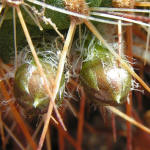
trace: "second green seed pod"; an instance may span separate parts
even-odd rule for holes
[[[81,71],[80,76],[82,83],[87,93],[92,101],[98,104],[107,105],[118,105],[124,103],[127,99],[128,94],[131,89],[132,82],[132,78],[131,76],[121,65],[109,51],[109,50],[103,47],[99,41],[95,39],[96,40],[89,40],[86,41],[89,46],[87,47],[86,56],[83,62]]]

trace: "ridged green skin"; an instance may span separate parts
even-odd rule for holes
[[[99,41],[95,40],[93,44],[91,44],[91,45],[87,54],[86,53],[86,58],[88,58],[89,59],[84,62],[83,61],[80,77],[83,85],[85,89],[91,100],[95,102],[96,104],[107,105],[117,105],[121,104],[126,101],[129,92],[131,88],[131,84],[132,78],[130,74],[119,64],[118,66],[118,63],[113,55],[106,49],[101,45]]]
[[[48,96],[47,92],[44,87],[42,78],[40,76],[38,69],[36,65],[33,60],[30,64],[26,63],[20,66],[17,70],[15,75],[14,88],[14,93],[17,101],[22,107],[27,115],[35,115],[39,113],[43,113],[46,111],[50,100]],[[48,81],[50,82],[47,84],[51,85],[51,80],[54,81],[54,78],[56,74],[56,70],[54,68],[53,69],[49,63],[42,61],[41,60],[41,64]],[[57,94],[57,98],[56,103],[58,107],[62,102],[63,98],[63,94],[65,86],[65,81],[64,76],[63,74],[60,86],[59,93]]]

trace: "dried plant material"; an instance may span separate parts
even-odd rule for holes
[[[83,15],[88,16],[89,14],[89,10],[88,6],[85,1],[86,0],[65,0],[65,5],[66,9],[72,12],[78,13]],[[83,20],[77,17],[71,16],[71,20],[76,22],[76,24],[80,24],[83,23]]]
[[[114,7],[125,8],[134,8],[134,6],[135,0],[112,0],[112,4]]]
[[[106,108],[113,112],[115,114],[119,116],[127,121],[141,129],[146,132],[150,134],[150,129],[145,126],[142,124],[138,122],[132,118],[131,118],[117,109],[114,107],[110,106],[106,106]]]

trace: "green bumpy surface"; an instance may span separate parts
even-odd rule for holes
[[[85,90],[91,99],[92,100],[98,104],[109,105],[117,105],[121,104],[126,101],[129,92],[131,88],[132,77],[131,76],[116,60],[114,56],[106,49],[101,45],[99,41],[95,40],[91,45],[89,42],[90,46],[86,53],[85,61],[83,62],[80,76],[82,83],[85,88]]]

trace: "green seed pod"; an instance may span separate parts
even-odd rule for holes
[[[107,49],[102,46],[100,42],[96,40],[92,40],[92,42],[90,43],[87,51],[85,60],[83,62],[80,77],[85,90],[90,97],[92,101],[94,100],[97,104],[108,105],[117,105],[121,104],[126,101],[129,92],[131,88],[132,77],[131,76],[119,63],[115,58]]]
[[[18,103],[21,105],[26,115],[35,115],[38,113],[44,113],[47,109],[50,99],[47,91],[45,88],[43,79],[40,74],[37,66],[33,58],[30,54],[30,52],[25,52],[25,56],[21,58],[26,60],[23,60],[24,63],[18,67],[18,68],[15,74],[14,85],[14,94]],[[56,51],[51,51],[48,49],[45,51],[41,51],[45,48],[42,47],[38,53],[39,59],[43,69],[45,76],[46,74],[47,81],[50,91],[53,91],[54,80],[55,80],[57,68],[58,61],[59,57],[56,53]],[[59,107],[62,103],[65,87],[65,76],[63,73],[59,89],[59,92],[57,93],[56,102],[57,107]],[[50,48],[49,45],[43,44],[44,45],[39,45],[41,46],[46,45],[43,47],[48,48]]]
[[[37,67],[34,61],[30,64],[26,63],[20,66],[17,70],[16,75],[15,73],[14,92],[15,96],[18,103],[25,109],[26,113],[34,115],[32,114],[36,112],[42,113],[45,112],[49,103],[49,99],[50,100],[47,92],[44,86],[43,80],[40,75]],[[41,60],[41,64],[43,68],[45,74],[47,78],[50,89],[52,89],[52,83],[50,82],[54,81],[56,74],[56,70],[54,70],[50,64],[46,62],[42,61]],[[65,87],[64,81],[64,76],[63,74],[59,92],[59,94],[58,92],[56,103],[58,107],[62,102],[63,98],[64,87]]]

